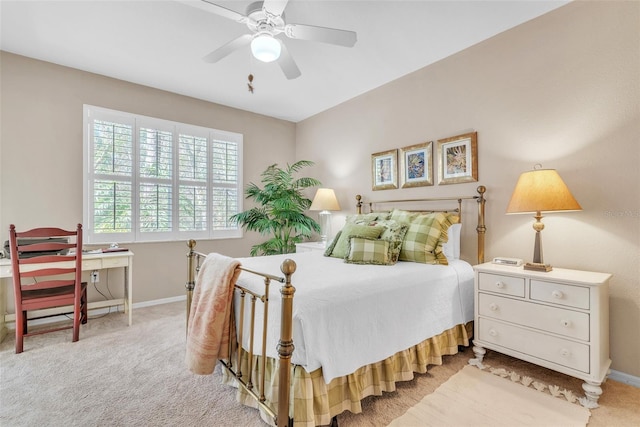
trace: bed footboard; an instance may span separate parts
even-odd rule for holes
[[[264,279],[264,292],[260,295],[234,283],[234,292],[240,292],[240,322],[237,343],[234,334],[234,327],[231,328],[230,342],[228,359],[219,361],[235,379],[238,385],[254,398],[259,406],[273,418],[275,424],[279,427],[293,426],[293,419],[289,416],[291,381],[291,359],[294,349],[293,336],[293,300],[295,289],[291,282],[291,278],[296,269],[296,264],[292,259],[287,259],[280,265],[284,278],[254,271],[239,267],[243,271],[260,276]],[[265,379],[266,369],[265,365],[266,357],[261,358],[262,362],[258,369],[258,377],[257,391],[252,376],[253,369],[250,364],[248,368],[248,374],[244,375],[240,367],[243,354],[247,353],[249,362],[253,360],[253,352],[255,316],[255,304],[259,301],[264,304],[263,317],[262,355],[266,354],[266,336],[268,316],[269,288],[271,281],[276,281],[283,284],[280,291],[282,297],[281,314],[281,328],[277,351],[279,356],[278,399],[277,410],[268,405],[265,398]],[[188,240],[188,272],[186,285],[187,303],[187,331],[196,276],[200,268],[201,261],[205,258],[206,254],[195,251],[196,240]],[[247,294],[250,301],[251,319],[249,343],[249,352],[245,351],[242,346],[244,329],[244,313]],[[235,312],[231,309],[231,325],[235,324]],[[236,364],[231,360],[236,356]]]

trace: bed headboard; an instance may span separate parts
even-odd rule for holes
[[[405,209],[423,212],[456,212],[460,217],[460,223],[466,215],[463,214],[463,200],[476,200],[477,204],[477,224],[476,228],[477,238],[477,260],[478,264],[484,263],[485,243],[485,235],[486,231],[485,220],[485,206],[486,200],[485,196],[486,186],[478,186],[476,190],[478,194],[472,195],[416,199],[371,201],[367,202],[369,212],[388,210],[389,205],[418,206],[414,209]],[[358,214],[362,214],[364,203],[361,195],[356,195],[356,210]],[[387,206],[387,209],[376,209],[381,206]],[[434,205],[435,209],[428,207]]]

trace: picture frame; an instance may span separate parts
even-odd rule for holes
[[[433,141],[422,143],[400,148],[400,184],[401,188],[408,188],[433,185],[433,170],[432,163]]]
[[[372,180],[372,190],[376,190],[397,189],[398,187],[397,149],[390,150],[371,154]]]
[[[453,184],[469,182],[476,182],[478,178],[477,131],[438,140],[437,146],[439,185]]]

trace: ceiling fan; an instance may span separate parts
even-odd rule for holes
[[[203,60],[207,62],[214,63],[222,59],[234,51],[250,45],[252,53],[255,58],[264,62],[277,61],[288,80],[300,77],[301,72],[282,41],[274,36],[282,34],[289,38],[322,42],[348,47],[353,47],[357,40],[357,34],[351,31],[300,24],[286,24],[284,10],[289,0],[267,0],[254,2],[249,5],[244,15],[216,4],[208,0],[202,0],[204,9],[216,14],[246,25],[251,30],[251,34],[245,34],[229,42],[205,56]]]

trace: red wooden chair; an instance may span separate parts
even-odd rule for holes
[[[79,341],[80,322],[86,323],[87,315],[86,283],[81,282],[82,264],[82,225],[78,224],[77,229],[72,231],[58,228],[38,228],[18,233],[12,223],[10,229],[10,253],[14,291],[16,322],[16,353],[23,352],[23,337],[66,329],[73,328],[73,341]],[[73,305],[73,325],[43,329],[28,333],[27,324],[27,311]]]

